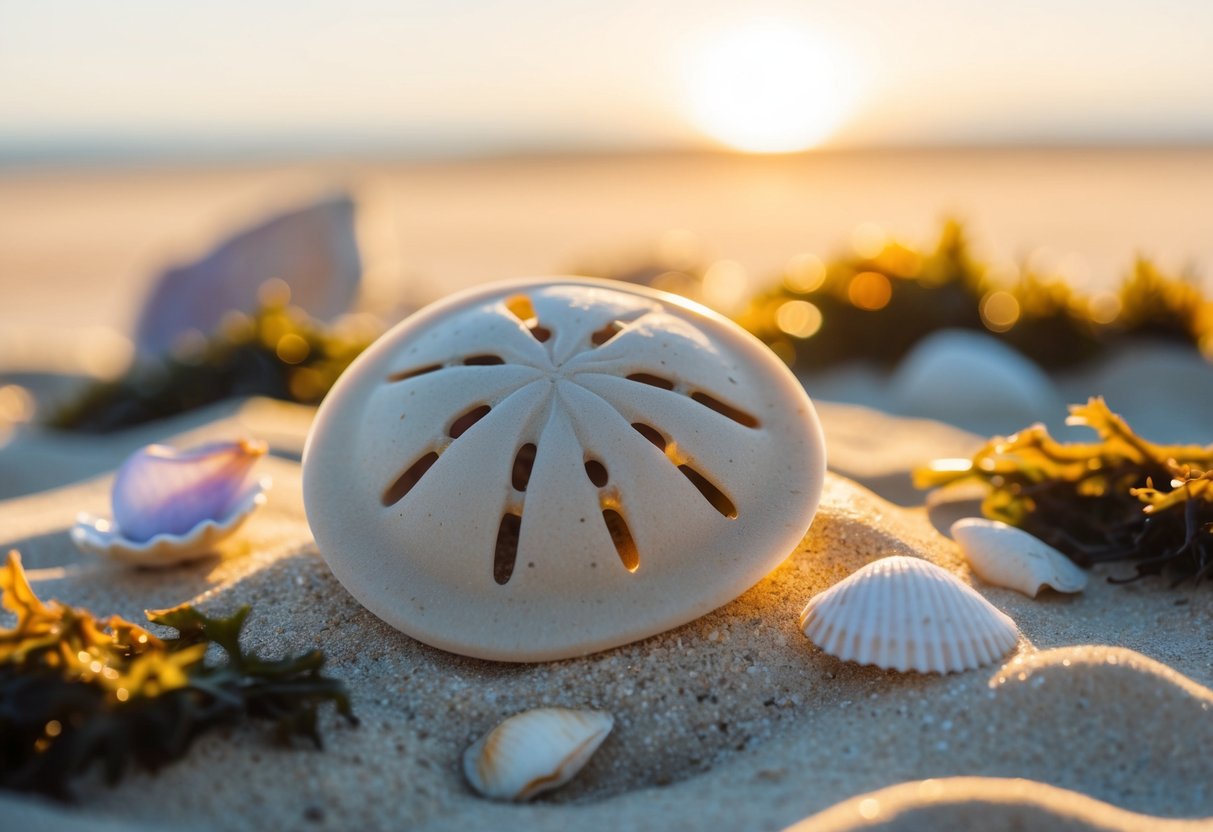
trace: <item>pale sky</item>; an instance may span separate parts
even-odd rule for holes
[[[759,19],[769,28],[794,32],[812,59],[795,71],[818,76],[819,86],[787,92],[793,102],[834,95],[828,119],[806,104],[826,147],[1030,143],[1213,142],[1213,3],[1202,0],[1019,0],[1007,3],[883,0],[727,3],[710,0],[432,0],[213,0],[188,3],[180,0],[0,0],[0,146],[79,146],[108,143],[390,150],[421,155],[495,154],[515,151],[703,147],[721,140],[697,120],[692,102],[721,84],[705,65],[724,60],[727,36]]]

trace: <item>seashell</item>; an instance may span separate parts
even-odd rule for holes
[[[899,413],[936,419],[985,435],[993,433],[1011,433],[1034,421],[1043,419],[1062,409],[1053,383],[1040,367],[1020,352],[983,333],[952,329],[939,331],[921,339],[899,364],[889,383],[893,405]]]
[[[81,513],[71,535],[79,549],[135,565],[158,566],[180,562],[210,551],[221,541],[235,532],[254,510],[264,503],[270,479],[253,477],[253,466],[268,451],[265,442],[242,440],[234,442],[213,443],[182,451],[160,445],[145,446],[126,460],[117,473],[112,491],[113,521]]]
[[[240,440],[235,442],[213,443],[182,451],[161,445],[146,446],[130,456],[118,470],[113,487],[112,499],[115,523],[124,537],[134,542],[145,542],[157,534],[184,535],[204,520],[221,518],[229,512],[232,504],[246,490],[255,463],[268,451],[265,442]]]
[[[975,573],[983,580],[996,586],[1013,589],[1034,598],[1044,585],[1066,593],[1081,592],[1087,585],[1087,574],[1061,552],[1027,532],[999,521],[969,517],[957,521],[951,525],[952,536],[960,546]]]
[[[530,710],[509,717],[467,749],[463,758],[464,773],[476,792],[494,799],[524,801],[565,784],[582,768],[612,730],[614,722],[613,716],[607,712],[552,707]]]
[[[1098,391],[1110,403],[1114,403],[1114,410],[1142,436],[1170,444],[1213,444],[1213,426],[1206,414],[1213,412],[1213,365],[1206,356],[1178,343],[1141,341],[1128,350],[1117,350],[1082,380],[1085,390],[1073,389],[1071,401],[1082,401],[1089,391]],[[1168,401],[1177,389],[1184,391],[1184,407],[1159,407],[1157,402]]]
[[[841,659],[892,670],[944,673],[973,669],[994,662],[1017,645],[1018,629],[1014,622],[973,589],[939,566],[918,558],[894,555],[868,564],[834,586],[812,597],[801,615],[801,627],[806,636],[826,652]]]
[[[382,337],[351,365],[321,405],[304,451],[303,480],[306,513],[322,556],[345,588],[373,613],[418,640],[455,653],[502,661],[542,661],[585,655],[667,631],[728,602],[761,580],[799,545],[815,512],[824,479],[825,446],[812,402],[782,361],[738,325],[682,298],[629,284],[581,278],[518,281],[473,289],[421,310]]]
[[[182,335],[191,331],[207,335],[217,329],[224,316],[234,309],[251,314],[258,309],[261,283],[274,277],[289,286],[290,301],[316,319],[329,320],[347,311],[357,293],[363,269],[355,229],[355,203],[348,194],[339,193],[296,209],[275,215],[228,238],[199,260],[162,272],[140,314],[134,339],[141,354],[160,354],[171,349]]]

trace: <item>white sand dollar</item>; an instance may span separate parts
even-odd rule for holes
[[[573,278],[499,284],[465,292],[421,311],[378,340],[343,376],[320,408],[303,457],[306,511],[321,552],[341,583],[376,615],[422,641],[461,654],[508,661],[538,661],[586,654],[645,637],[687,622],[735,598],[781,562],[802,539],[817,506],[824,475],[824,445],[814,407],[789,370],[761,343],[724,318],[672,295],[609,281]]]
[[[827,653],[843,660],[904,672],[939,673],[957,672],[991,664],[1012,649],[1018,641],[1018,628],[1010,618],[945,569],[920,558],[893,556],[874,561],[811,599],[801,614],[801,627],[806,636]]]
[[[1061,552],[1027,532],[999,521],[977,518],[964,518],[951,525],[952,536],[960,546],[975,573],[983,580],[996,586],[1013,589],[1034,598],[1044,585],[1065,593],[1080,593],[1087,585],[1087,574]]]

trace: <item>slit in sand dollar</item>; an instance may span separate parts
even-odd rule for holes
[[[973,570],[983,581],[996,586],[1015,590],[1034,599],[1042,587],[1046,586],[1063,593],[1080,593],[1087,585],[1087,574],[1062,553],[1029,533],[999,521],[977,518],[965,518],[952,523],[951,532]]]
[[[825,652],[843,660],[892,670],[942,674],[973,669],[993,663],[1016,647],[1019,633],[1014,621],[950,572],[923,559],[895,555],[872,562],[810,600],[801,615],[802,632]]]

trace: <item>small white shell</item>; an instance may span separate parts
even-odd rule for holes
[[[1013,589],[1034,598],[1044,585],[1061,592],[1072,593],[1081,592],[1087,585],[1087,575],[1062,553],[1025,531],[998,521],[981,518],[964,518],[951,525],[952,536],[960,546],[975,573],[983,580],[996,586]]]
[[[608,712],[555,708],[540,708],[512,715],[466,750],[463,759],[464,772],[469,782],[478,793],[494,799],[524,801],[566,783],[582,768],[613,728],[614,719]]]
[[[236,531],[249,515],[266,501],[264,492],[271,486],[270,478],[254,479],[251,469],[267,449],[264,442],[244,441],[215,443],[184,451],[157,445],[147,446],[131,456],[117,472],[113,489],[113,521],[84,514],[79,515],[70,537],[82,551],[104,555],[123,563],[142,566],[166,566],[203,555]]]
[[[969,586],[944,569],[917,557],[893,556],[870,563],[841,582],[811,598],[801,615],[802,632],[824,651],[843,660],[901,671],[946,673],[976,668],[994,662],[1017,645],[1018,629],[1014,622]]]

